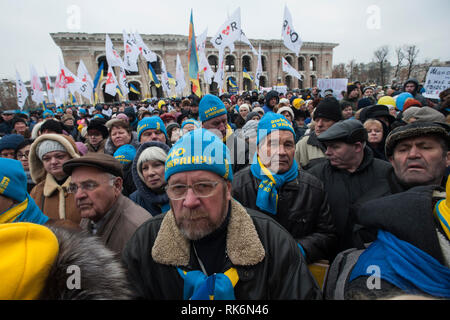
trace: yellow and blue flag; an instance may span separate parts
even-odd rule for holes
[[[133,84],[129,83],[129,85],[130,91],[134,93],[139,95],[141,94]]]
[[[123,94],[122,91],[118,85],[116,88],[116,92],[119,94],[120,98],[123,98]]]
[[[244,68],[243,71],[243,78],[246,78],[252,81],[255,79],[247,72],[246,68]]]
[[[198,73],[199,71],[198,62],[198,58],[195,34],[193,20],[193,13],[191,8],[191,12],[189,28],[188,49],[188,60],[189,58],[188,70],[189,78],[192,84],[192,92],[201,98],[201,90],[199,82],[199,77]]]
[[[176,81],[172,75],[171,76],[170,72],[167,72],[168,80],[169,84],[175,86],[176,86]]]
[[[103,77],[103,75],[104,61],[102,61],[100,66],[95,76],[93,83],[93,88],[94,92],[95,92],[97,85],[102,81]]]
[[[233,88],[237,88],[238,86],[236,82],[230,77],[229,79],[228,77],[228,84]]]
[[[148,70],[149,74],[150,80],[154,82],[157,88],[158,88],[162,85],[157,77],[155,72],[150,62],[148,62],[148,66],[149,72]]]

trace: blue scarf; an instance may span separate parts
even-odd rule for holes
[[[186,300],[235,300],[234,287],[238,281],[239,277],[235,268],[231,268],[224,273],[217,273],[207,276],[205,274],[198,270],[187,272],[177,268],[180,275],[184,280],[183,299]]]
[[[433,257],[409,243],[399,239],[392,234],[383,230],[379,230],[377,239],[362,253],[351,274],[349,282],[360,276],[370,276],[373,274],[366,272],[369,266],[374,265],[380,267],[380,277],[406,292],[414,294],[418,294],[424,292],[436,297],[450,298],[450,269],[442,265]]]
[[[268,212],[274,215],[277,214],[277,206],[278,198],[277,189],[281,188],[285,183],[295,179],[298,175],[298,166],[294,158],[292,166],[287,172],[280,174],[275,174],[269,171],[261,162],[256,152],[251,165],[251,171],[254,177],[261,180],[258,190],[256,204],[261,210]]]
[[[10,209],[0,214],[0,223],[23,222],[27,222],[44,225],[49,219],[46,215],[45,216],[29,195],[28,194],[27,197],[24,201]]]

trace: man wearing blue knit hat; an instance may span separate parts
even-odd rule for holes
[[[207,94],[200,100],[199,109],[199,118],[202,123],[202,127],[216,134],[226,144],[230,151],[231,159],[233,167],[233,172],[236,172],[242,169],[250,163],[249,154],[249,148],[247,143],[242,139],[237,137],[228,123],[227,111],[225,106],[221,99],[216,96],[211,94]]]
[[[122,260],[127,270],[132,288],[137,297],[147,299],[183,299],[187,300],[234,299],[320,299],[321,293],[306,267],[305,262],[295,241],[287,232],[270,218],[254,210],[244,208],[241,204],[232,198],[232,185],[233,175],[229,150],[219,137],[205,129],[198,129],[186,133],[177,141],[169,152],[165,165],[166,188],[171,208],[166,214],[154,217],[136,231],[123,251]]]
[[[151,117],[146,117],[138,122],[137,127],[138,140],[140,144],[151,141],[158,141],[169,145],[169,138],[168,140],[165,124],[159,116],[153,116]]]
[[[327,198],[322,183],[316,178],[303,170],[299,169],[294,157],[295,149],[295,134],[292,125],[283,115],[271,112],[264,115],[258,123],[257,148],[251,166],[244,169],[237,173],[233,182],[233,197],[246,207],[261,211],[272,217],[290,232],[297,242],[300,250],[309,264],[319,260],[328,260],[333,251],[333,244],[336,240],[335,230],[329,210]]]

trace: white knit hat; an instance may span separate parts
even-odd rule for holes
[[[43,140],[37,147],[37,154],[40,160],[42,161],[43,156],[48,153],[50,152],[57,151],[67,152],[67,151],[64,146],[60,143],[54,140]]]

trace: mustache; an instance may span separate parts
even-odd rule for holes
[[[186,211],[183,214],[182,218],[190,220],[198,219],[203,218],[208,218],[209,216],[210,215],[206,212],[202,210],[194,209],[190,209]]]

